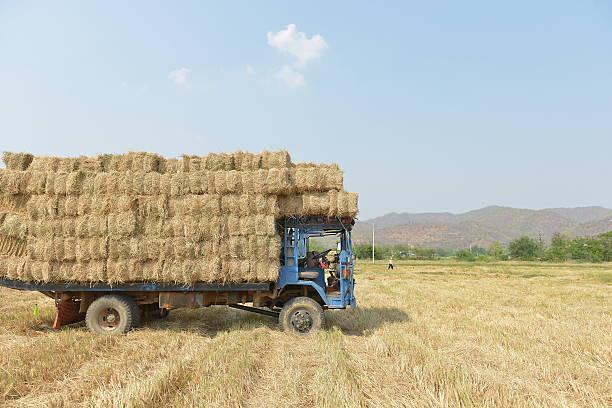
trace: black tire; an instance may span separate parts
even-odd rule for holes
[[[97,299],[88,307],[85,320],[89,330],[95,333],[113,335],[123,334],[136,327],[140,324],[141,313],[140,309],[134,300],[128,296],[116,294],[102,296]]]
[[[290,300],[286,303],[281,310],[279,317],[279,327],[281,331],[292,333],[302,336],[306,336],[319,330],[325,328],[325,318],[323,310],[320,304],[311,298],[305,297],[298,297]]]
[[[167,318],[169,314],[170,310],[166,308],[160,308],[159,311],[159,318],[162,319]]]

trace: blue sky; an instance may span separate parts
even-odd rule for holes
[[[494,204],[536,209],[557,206],[612,205],[612,3],[606,1],[420,2],[212,2],[14,1],[0,0],[0,149],[48,155],[74,155],[135,150],[156,151],[170,158],[183,153],[202,154],[213,151],[288,149],[296,161],[338,162],[345,171],[345,188],[360,193],[361,219],[396,211],[463,211]]]

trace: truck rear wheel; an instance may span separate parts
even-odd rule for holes
[[[140,309],[134,300],[128,296],[113,294],[103,296],[97,299],[88,307],[85,320],[86,324],[90,331],[100,334],[116,335],[125,333],[140,324],[140,317],[141,313]]]
[[[321,305],[311,298],[305,297],[298,297],[290,300],[283,306],[279,316],[279,327],[281,331],[293,333],[304,337],[325,327],[325,317]]]

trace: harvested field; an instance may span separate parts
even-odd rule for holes
[[[146,407],[151,406],[184,407],[253,407],[272,406],[295,407],[470,407],[609,407],[612,400],[612,265],[585,265],[508,263],[396,262],[395,270],[387,273],[385,264],[359,263],[356,279],[359,309],[326,313],[330,329],[303,340],[277,332],[273,319],[221,307],[173,311],[167,319],[145,322],[143,327],[123,336],[105,337],[88,332],[82,324],[55,332],[50,329],[54,312],[53,301],[39,294],[0,289],[0,404],[7,407],[62,406]],[[31,314],[35,303],[41,306],[41,316]],[[130,271],[121,264],[117,270]]]

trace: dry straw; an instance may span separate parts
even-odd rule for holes
[[[4,151],[3,154],[2,159],[7,169],[16,170],[26,170],[31,163],[34,157],[32,154],[26,153],[13,153]]]
[[[26,254],[26,247],[27,241],[10,236],[0,235],[0,256],[21,256]]]
[[[27,217],[23,215],[15,214],[0,213],[0,234],[20,239],[26,239],[28,231],[28,221]]]
[[[0,212],[2,213],[23,214],[27,214],[27,203],[31,197],[28,195],[12,195],[0,194]]]
[[[274,281],[279,273],[280,238],[276,229],[277,218],[286,215],[305,215],[354,216],[357,212],[357,195],[342,190],[342,173],[336,165],[293,164],[287,151],[254,153],[238,152],[232,154],[214,153],[204,156],[184,156],[180,159],[164,159],[153,153],[132,152],[122,155],[102,155],[93,157],[59,158],[34,157],[27,167],[28,156],[5,156],[5,160],[12,163],[7,170],[0,170],[0,210],[6,214],[0,227],[0,275],[17,277],[25,280],[103,282],[157,281],[191,283],[196,281],[225,282]]]

